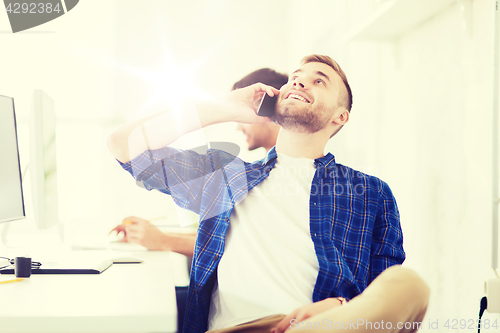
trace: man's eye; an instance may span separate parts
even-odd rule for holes
[[[320,79],[317,79],[316,82],[318,84],[324,84],[324,81]]]

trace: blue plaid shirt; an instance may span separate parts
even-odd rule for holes
[[[392,265],[401,264],[404,260],[403,239],[396,202],[388,185],[379,179],[336,163],[331,153],[315,160],[316,171],[311,185],[310,208],[310,232],[319,263],[319,272],[313,292],[313,303],[329,297],[343,297],[351,299],[362,292],[380,273]],[[245,198],[246,194],[267,178],[276,163],[277,155],[274,148],[269,151],[266,158],[249,164],[223,150],[211,149],[204,152],[182,151],[167,147],[156,150],[148,150],[122,166],[149,190],[155,189],[172,196],[176,204],[201,215],[193,261],[184,326],[184,332],[206,332],[212,290],[217,278],[217,266],[224,252],[225,238],[234,206]]]

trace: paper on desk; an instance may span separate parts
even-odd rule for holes
[[[4,282],[8,281],[17,280],[16,278],[11,275],[0,275],[0,281],[0,285],[2,285],[1,283]]]

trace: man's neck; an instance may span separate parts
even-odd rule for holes
[[[282,128],[278,137],[276,145],[276,151],[292,157],[316,159],[324,156],[324,150],[328,140],[322,132],[312,133],[314,134],[306,133],[299,133],[288,130]]]

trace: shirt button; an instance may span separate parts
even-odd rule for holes
[[[218,254],[217,256],[216,254],[213,259],[215,261],[217,261],[219,258]]]
[[[224,219],[227,223],[229,220],[229,218],[227,217]]]
[[[264,171],[267,173],[269,173],[271,169],[268,167],[266,167]]]
[[[316,206],[316,202],[314,202],[313,205]]]

